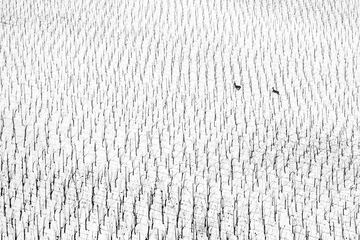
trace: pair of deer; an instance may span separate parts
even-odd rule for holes
[[[240,90],[241,88],[241,86],[236,84],[235,82],[234,85],[234,86],[236,90]],[[278,95],[279,95],[279,91],[273,88],[272,87],[272,92]]]

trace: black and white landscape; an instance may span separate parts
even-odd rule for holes
[[[287,1],[215,0],[16,0],[3,0],[0,6],[0,239],[317,239],[360,239],[360,28],[360,2],[356,0],[291,0]]]

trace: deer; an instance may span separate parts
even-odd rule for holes
[[[235,82],[234,85],[234,86],[236,90],[240,90],[241,88],[241,86],[236,84]]]
[[[279,91],[273,88],[272,87],[272,92],[278,95],[279,95]]]

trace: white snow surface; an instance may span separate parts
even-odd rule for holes
[[[291,0],[287,1],[213,0],[158,1],[152,0],[52,0],[46,1],[4,0],[0,5],[0,239],[360,239],[360,139],[359,112],[360,81],[359,59],[360,21],[360,1]],[[241,85],[241,90],[235,90],[234,83]],[[279,95],[272,93],[272,88],[279,90]]]

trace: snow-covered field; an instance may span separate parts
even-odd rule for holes
[[[4,0],[0,5],[0,239],[360,239],[360,110],[360,47],[360,1],[340,0],[259,1],[241,0],[177,0],[173,1],[139,0],[31,0]],[[240,90],[234,89],[234,83],[241,86]],[[272,88],[279,90],[279,95],[272,92]]]

